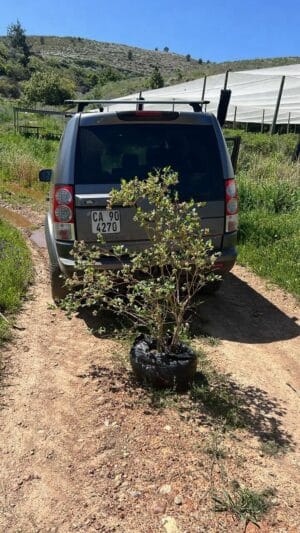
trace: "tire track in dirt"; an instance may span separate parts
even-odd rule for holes
[[[224,283],[222,290],[216,295],[206,302],[200,312],[204,314],[208,322],[204,327],[209,333],[222,340],[218,358],[220,370],[229,373],[244,386],[251,385],[266,392],[270,398],[275,398],[278,403],[282,402],[285,410],[284,425],[287,433],[293,434],[296,441],[300,443],[300,426],[299,422],[300,402],[300,320],[298,303],[294,298],[275,286],[269,285],[257,276],[241,266],[235,266],[233,272]]]
[[[75,504],[81,492],[81,486],[72,480],[74,465],[74,452],[81,447],[82,434],[91,433],[91,428],[85,428],[87,409],[89,416],[89,422],[92,422],[93,409],[92,398],[86,393],[83,382],[76,376],[86,369],[87,359],[96,350],[99,355],[102,350],[110,352],[114,346],[113,342],[106,341],[100,344],[89,335],[80,320],[68,321],[59,310],[51,311],[48,304],[51,300],[48,284],[44,257],[40,250],[32,249],[37,279],[31,298],[26,303],[18,321],[18,330],[10,350],[10,354],[12,374],[7,377],[9,387],[6,391],[6,407],[2,413],[1,435],[2,459],[5,458],[5,468],[1,468],[3,494],[8,498],[3,531],[16,531],[16,523],[22,531],[35,530],[35,515],[39,515],[39,521],[45,524],[53,512],[59,516],[64,512],[65,495],[71,494]]]

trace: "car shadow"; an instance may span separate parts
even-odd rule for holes
[[[272,303],[231,272],[224,281],[220,290],[211,296],[202,296],[202,302],[197,305],[191,321],[191,335],[205,334],[225,340],[248,343],[266,343],[285,340],[297,337],[300,333],[300,328],[296,323],[297,318],[290,318]]]

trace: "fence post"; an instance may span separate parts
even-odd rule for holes
[[[224,90],[228,89],[227,88],[228,80],[228,78],[230,70],[227,70],[225,74],[224,86]]]
[[[233,129],[237,128],[236,127],[236,122],[237,110],[237,106],[235,106],[234,112],[233,125]]]
[[[275,132],[276,128],[276,124],[279,110],[282,94],[285,80],[285,76],[282,76],[281,83],[279,89],[276,105],[272,123],[270,130],[270,134],[273,135]]]
[[[261,133],[263,133],[264,129],[264,123],[265,113],[265,109],[263,109],[262,116],[261,129]]]
[[[287,126],[287,133],[289,133],[290,127],[291,113],[292,112],[289,112]]]
[[[206,83],[207,79],[207,75],[205,75],[203,81],[202,95],[201,99],[203,102],[205,97]]]

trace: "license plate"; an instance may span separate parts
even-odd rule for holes
[[[92,228],[92,233],[96,234],[100,233],[104,234],[119,233],[120,231],[120,210],[100,210],[91,212]]]

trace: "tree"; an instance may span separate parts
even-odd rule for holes
[[[129,50],[128,53],[128,60],[132,61],[131,60],[133,59],[133,54],[131,50]]]
[[[191,59],[191,55],[189,54],[186,55],[186,59],[189,63]]]
[[[18,19],[16,24],[12,24],[8,26],[7,33],[12,54],[11,55],[17,59],[23,66],[27,66],[30,56],[30,47],[27,42],[25,32],[20,23]]]
[[[149,85],[151,89],[155,89],[160,88],[164,86],[164,80],[157,66],[153,68],[154,69],[149,81]]]
[[[43,73],[34,73],[29,81],[24,84],[24,92],[27,99],[31,102],[40,102],[47,105],[60,105],[64,103],[64,100],[73,98],[75,93],[75,86],[73,81],[67,78],[63,78],[58,74],[45,72]]]
[[[163,50],[165,52],[169,52],[169,47],[165,46]]]

